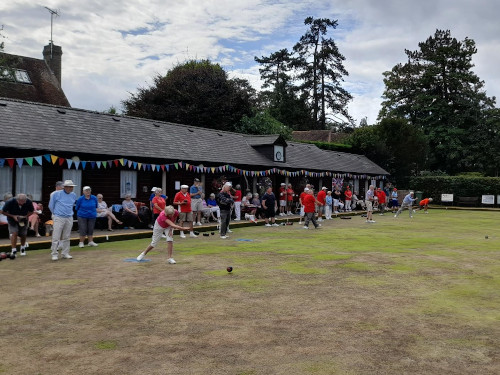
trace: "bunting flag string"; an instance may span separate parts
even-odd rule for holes
[[[169,172],[173,168],[198,173],[203,173],[214,174],[217,172],[229,172],[244,176],[258,177],[263,176],[269,176],[275,174],[288,177],[295,177],[302,176],[318,178],[328,177],[337,178],[370,179],[384,180],[388,177],[384,175],[352,174],[353,173],[336,173],[329,171],[321,172],[302,170],[291,171],[274,167],[266,170],[247,170],[238,168],[229,164],[208,167],[202,166],[198,166],[182,161],[169,164],[151,164],[138,162],[123,158],[119,158],[111,160],[97,161],[81,161],[77,158],[69,159],[50,154],[20,158],[0,158],[0,169],[7,165],[12,169],[16,164],[20,169],[25,163],[32,168],[35,160],[38,165],[43,165],[44,161],[53,165],[63,166],[66,162],[68,170],[72,168],[84,170],[89,162],[91,169],[99,168],[127,167],[131,169],[156,172],[165,171]]]

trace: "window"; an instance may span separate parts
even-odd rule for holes
[[[15,194],[23,193],[32,195],[34,201],[41,201],[42,179],[42,166],[23,166],[16,170],[16,175]]]
[[[12,169],[9,167],[1,167],[0,170],[0,200],[3,200],[3,196],[7,193],[12,193],[12,174],[13,176]]]
[[[132,198],[136,198],[137,186],[137,171],[126,171],[122,170],[120,174],[120,197],[123,198],[130,193]]]
[[[15,69],[14,74],[15,74],[15,78],[17,82],[31,84],[31,81],[27,71],[18,69]]]
[[[77,198],[81,196],[82,190],[82,170],[64,169],[63,172],[63,181],[68,180],[72,180],[76,186],[75,185],[74,190],[73,190],[77,197]]]

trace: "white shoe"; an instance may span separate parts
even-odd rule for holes
[[[83,242],[79,242],[79,245],[77,245],[81,248],[85,247],[84,246],[84,243]]]
[[[323,225],[320,224],[319,223],[317,227],[321,227]]]
[[[280,225],[276,223],[273,223],[272,226],[276,226],[276,227]]]
[[[227,231],[227,233],[233,233],[233,231],[228,228]]]
[[[309,227],[308,226],[304,226],[303,229],[309,229]]]
[[[268,223],[266,223],[265,226],[267,227],[271,227],[272,225]]]
[[[201,222],[197,222],[196,225],[200,226],[203,224]]]
[[[58,259],[58,255],[52,255],[52,259],[51,257],[52,261],[57,261]]]
[[[377,221],[372,220],[368,221],[371,223],[375,223]]]
[[[61,257],[61,259],[73,259],[73,257],[71,255],[67,254],[62,254]]]
[[[136,257],[137,261],[140,261],[144,259],[145,255],[145,253],[143,252],[138,256]]]
[[[185,233],[181,231],[180,234],[180,238],[186,238],[185,234],[183,234]]]
[[[88,246],[91,247],[97,247],[98,245],[98,244],[92,241],[88,243]]]
[[[397,218],[397,215],[394,215],[394,218]]]
[[[230,238],[227,236],[222,236],[219,238],[224,239]]]
[[[21,249],[20,254],[20,256],[26,256],[27,254],[25,249]]]
[[[190,232],[190,237],[196,238],[199,236],[197,235],[192,232]]]
[[[168,261],[169,264],[176,264],[176,262],[173,258],[169,258]]]
[[[321,222],[324,220],[322,218],[317,218],[319,219],[316,221]]]

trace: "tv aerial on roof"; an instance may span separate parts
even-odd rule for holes
[[[51,55],[51,59],[53,56],[52,57],[53,50],[52,52],[53,40],[53,20],[54,16],[60,16],[59,11],[54,10],[47,7],[44,7],[50,12],[51,16],[51,34],[50,41]]]

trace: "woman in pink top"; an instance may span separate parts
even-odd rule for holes
[[[144,258],[146,254],[156,246],[166,228],[168,229],[167,238],[167,244],[168,264],[174,264],[177,262],[172,258],[173,250],[173,229],[183,230],[183,227],[176,225],[175,222],[179,216],[179,212],[171,205],[166,207],[159,215],[155,222],[153,230],[152,242],[137,258],[138,261],[140,261]]]

